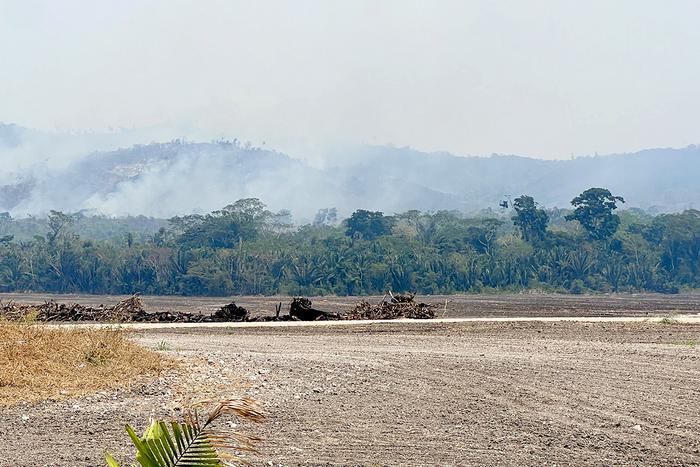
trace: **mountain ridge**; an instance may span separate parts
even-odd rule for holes
[[[700,205],[700,185],[696,181],[700,168],[700,148],[694,145],[679,149],[658,148],[629,153],[579,157],[566,160],[545,160],[516,155],[459,156],[444,152],[427,153],[408,148],[369,145],[337,148],[328,152],[325,167],[318,168],[280,152],[256,147],[239,141],[189,142],[175,140],[165,143],[138,144],[81,154],[80,135],[61,136],[55,140],[45,134],[38,138],[37,132],[12,125],[0,124],[0,156],[4,161],[0,182],[0,209],[19,215],[44,213],[51,209],[70,211],[86,210],[109,215],[142,214],[163,217],[194,212],[209,212],[244,197],[257,197],[275,210],[290,209],[298,220],[309,220],[318,209],[336,207],[342,216],[360,208],[378,210],[390,213],[413,209],[428,210],[453,209],[468,212],[497,207],[500,200],[528,194],[547,207],[567,207],[574,196],[592,186],[602,186],[625,198],[630,206],[661,212],[682,210]],[[12,161],[21,157],[31,162],[13,165]]]

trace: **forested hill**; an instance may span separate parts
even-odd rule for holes
[[[628,207],[638,207],[658,212],[679,211],[700,206],[700,185],[696,182],[700,169],[700,147],[692,146],[682,149],[655,149],[629,154],[577,158],[563,161],[547,161],[516,156],[460,157],[445,153],[425,153],[409,149],[380,146],[361,146],[328,152],[324,168],[313,167],[279,152],[252,147],[236,140],[207,143],[174,142],[140,145],[109,151],[82,154],[97,138],[77,144],[75,138],[55,138],[10,125],[0,125],[0,211],[10,211],[15,216],[46,213],[51,209],[73,212],[84,210],[111,215],[146,215],[165,218],[180,214],[213,211],[239,198],[257,197],[274,210],[290,209],[298,222],[312,219],[318,209],[335,207],[343,217],[360,208],[393,213],[412,209],[427,210],[455,209],[468,212],[497,207],[500,200],[525,194],[533,195],[544,207],[567,207],[574,196],[590,186],[603,186],[625,197]]]
[[[509,195],[514,198],[525,193],[533,196],[545,207],[568,207],[571,200],[576,194],[591,186],[603,186],[624,195],[628,205],[656,211],[677,211],[700,206],[700,184],[696,182],[700,169],[700,146],[691,146],[683,149],[651,149],[635,153],[592,157],[582,157],[570,160],[552,161],[513,156],[459,157],[446,153],[428,154],[404,148],[367,147],[343,154],[342,160],[348,161],[341,171],[350,177],[365,178],[365,184],[370,186],[384,180],[406,187],[430,188],[440,193],[443,199],[429,206],[421,206],[417,209],[445,209],[444,203],[451,202],[447,207],[470,211],[496,206],[498,201]],[[399,211],[410,206],[400,206]]]

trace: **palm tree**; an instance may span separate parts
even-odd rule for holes
[[[220,451],[221,448],[230,448],[240,451],[254,452],[253,444],[257,439],[232,431],[214,427],[216,420],[225,415],[230,415],[256,422],[262,421],[263,416],[251,399],[244,398],[237,400],[227,400],[218,404],[205,420],[201,423],[196,409],[186,413],[184,422],[170,421],[170,431],[164,420],[154,420],[146,431],[140,438],[131,426],[127,425],[126,430],[137,450],[136,461],[143,467],[198,467],[231,466],[244,461],[239,457]],[[107,454],[106,459],[109,467],[120,467],[111,455]]]

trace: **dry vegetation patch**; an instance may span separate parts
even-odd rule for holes
[[[21,402],[31,402],[48,399],[57,399],[85,394],[101,390],[129,386],[157,375],[175,365],[174,361],[156,352],[142,347],[128,339],[123,331],[116,329],[74,329],[47,328],[39,325],[8,323],[0,323],[0,406],[6,406]]]

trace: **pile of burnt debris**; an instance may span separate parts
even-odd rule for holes
[[[276,307],[274,315],[255,316],[251,317],[246,309],[232,303],[223,307],[212,316],[212,321],[256,322],[279,321],[307,321],[330,320],[339,320],[343,318],[338,314],[324,311],[313,308],[311,300],[303,297],[294,297],[289,306],[288,314],[281,314],[282,306],[281,301]]]
[[[200,323],[217,322],[309,321],[334,320],[362,320],[407,318],[418,319],[427,319],[435,317],[434,305],[416,302],[414,294],[401,295],[389,293],[390,299],[383,298],[377,305],[362,300],[349,312],[341,314],[315,309],[309,298],[293,297],[287,314],[281,314],[282,306],[281,302],[276,306],[275,315],[251,316],[246,308],[230,303],[222,307],[212,314],[166,311],[149,312],[145,310],[141,299],[137,296],[133,296],[113,306],[102,305],[95,307],[78,304],[67,304],[49,301],[39,305],[21,304],[11,301],[7,303],[0,303],[0,318],[10,321],[65,322],[105,322],[109,323],[152,322]]]
[[[329,312],[313,308],[311,300],[303,297],[295,297],[290,304],[289,314],[280,316],[281,304],[277,305],[275,316],[265,316],[241,319],[241,321],[310,321],[333,320],[379,320],[402,319],[432,319],[436,317],[436,305],[420,302],[415,300],[416,293],[400,294],[394,294],[390,292],[376,304],[363,300],[356,304],[352,310],[342,314]]]

